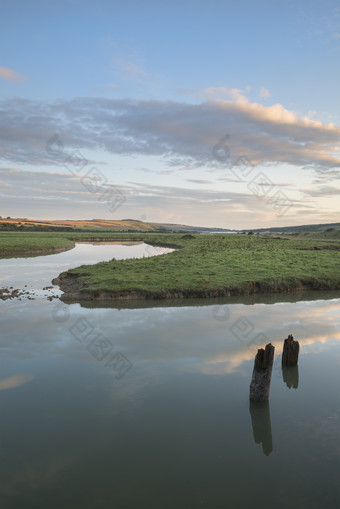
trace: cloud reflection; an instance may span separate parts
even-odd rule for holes
[[[18,387],[28,383],[34,379],[34,375],[24,374],[18,374],[2,379],[0,379],[0,390],[5,390]]]
[[[57,303],[32,301],[28,302],[3,302],[2,327],[2,345],[10,359],[33,359],[38,356],[48,363],[56,358],[70,360],[87,369],[103,371],[101,364],[91,357],[85,347],[77,342],[70,332],[71,325],[83,316],[132,362],[134,368],[118,383],[113,376],[112,385],[124,393],[124,386],[130,395],[148,385],[180,373],[226,376],[237,373],[246,377],[251,376],[252,362],[260,345],[239,340],[232,332],[232,325],[241,318],[246,316],[253,326],[253,334],[263,334],[276,348],[276,358],[281,355],[284,339],[291,333],[300,344],[300,366],[303,362],[303,356],[323,350],[331,350],[338,346],[340,341],[340,320],[338,311],[340,300],[322,300],[306,302],[246,305],[234,304],[228,306],[229,312],[223,322],[214,317],[213,306],[182,307],[139,309],[83,308],[76,303],[69,306],[69,316],[64,324],[54,321],[52,312]],[[39,334],[35,327],[39,322]]]

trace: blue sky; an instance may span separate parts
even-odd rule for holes
[[[0,216],[58,219],[127,218],[229,228],[246,228],[339,221],[340,103],[338,99],[340,43],[340,5],[338,1],[185,1],[161,2],[49,0],[39,1],[2,0],[0,7],[1,30],[0,37]]]

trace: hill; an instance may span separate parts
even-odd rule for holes
[[[253,229],[249,231],[256,233],[275,233],[296,234],[304,232],[324,232],[334,230],[340,231],[340,223],[327,223],[325,224],[319,224],[303,225],[293,226],[279,227],[263,228]],[[242,230],[246,232],[249,230]]]
[[[110,233],[115,232],[151,232],[160,233],[181,232],[196,233],[219,232],[227,232],[232,231],[227,229],[187,226],[188,225],[147,222],[132,219],[114,220],[95,219],[87,220],[33,220],[25,218],[0,218],[0,231],[38,231],[81,232],[97,230]]]

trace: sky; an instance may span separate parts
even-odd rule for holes
[[[336,0],[293,0],[183,1],[33,0],[0,0],[0,216],[39,219],[127,219],[235,229],[339,222],[340,160],[340,2]]]

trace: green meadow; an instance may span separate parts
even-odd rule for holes
[[[36,255],[47,254],[63,250],[70,249],[75,246],[75,242],[85,241],[113,241],[119,239],[131,238],[134,234],[110,233],[100,233],[100,228],[92,232],[83,233],[53,232],[0,232],[0,258],[19,255]],[[141,237],[137,235],[136,238]]]
[[[138,259],[114,260],[89,266],[82,266],[64,273],[60,279],[61,287],[64,291],[77,294],[79,298],[124,298],[132,295],[149,298],[197,297],[234,295],[275,292],[286,292],[307,289],[340,289],[340,238],[336,235],[328,239],[326,235],[312,236],[280,237],[236,234],[194,235],[170,234],[158,235],[148,234],[141,236],[145,242],[155,245],[178,247],[178,249],[169,254]]]
[[[44,233],[40,232],[34,233],[0,232],[0,258],[19,255],[45,254],[71,248],[74,246],[74,242],[61,234],[57,233]]]
[[[0,233],[0,253],[2,257],[48,253],[72,248],[77,241],[143,241],[152,245],[175,247],[175,251],[166,255],[146,257],[138,259],[114,260],[76,268],[62,274],[59,281],[63,290],[84,299],[107,298],[122,298],[134,295],[148,298],[199,297],[275,292],[286,292],[304,289],[340,289],[340,231],[327,232],[289,236],[233,234],[161,234],[79,233]]]

